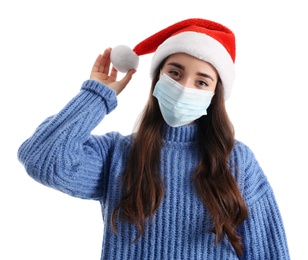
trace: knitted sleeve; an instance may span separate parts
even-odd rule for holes
[[[117,104],[116,93],[112,90],[97,81],[89,80],[84,82],[78,95],[74,98],[57,114],[46,119],[35,131],[32,136],[25,141],[20,147],[18,151],[18,158],[25,168],[28,174],[37,181],[45,185],[56,189],[73,196],[83,198],[98,199],[104,196],[104,189],[108,172],[108,158],[113,146],[113,134],[106,135],[98,141],[98,138],[90,134],[93,129],[101,121],[104,116],[115,108]]]
[[[247,146],[242,146],[242,151],[244,159],[243,168],[245,178],[244,183],[244,197],[248,207],[249,213],[248,218],[243,224],[241,232],[244,240],[245,250],[245,255],[243,259],[256,260],[270,259],[273,260],[286,260],[290,259],[289,254],[286,236],[282,219],[273,191],[264,173],[251,150]]]

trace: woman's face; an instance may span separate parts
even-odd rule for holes
[[[214,67],[210,64],[206,62],[184,53],[177,53],[171,55],[167,58],[165,63],[161,70],[161,75],[164,73],[185,87],[203,90],[215,91],[218,79],[218,74]]]

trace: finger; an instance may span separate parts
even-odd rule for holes
[[[137,71],[134,69],[130,70],[129,70],[123,78],[118,82],[122,83],[120,84],[126,86],[132,78],[133,74]]]
[[[110,67],[110,56],[111,48],[107,48],[106,50],[105,48],[104,54],[103,52],[102,58],[99,69],[99,72],[101,72],[108,75]]]
[[[118,72],[116,68],[114,67],[113,66],[110,74],[110,77],[114,78],[114,80],[116,80]]]
[[[101,61],[103,57],[101,54],[99,54],[95,61],[95,63],[94,63],[92,68],[92,72],[98,72],[100,67]]]

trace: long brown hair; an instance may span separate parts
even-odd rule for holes
[[[204,205],[209,212],[213,221],[213,231],[216,235],[216,244],[226,235],[234,248],[238,255],[242,255],[244,249],[243,244],[237,230],[239,226],[247,217],[247,208],[239,190],[236,182],[228,167],[228,160],[232,149],[234,145],[234,130],[226,111],[224,97],[224,91],[220,80],[219,80],[210,106],[207,115],[197,119],[199,140],[199,147],[201,158],[193,176],[194,181],[199,195]],[[118,206],[114,210],[112,214],[112,226],[116,234],[117,232],[115,223],[117,214],[120,218],[136,225],[139,231],[136,240],[142,235],[145,227],[146,219],[154,214],[159,207],[164,195],[164,184],[159,173],[160,165],[160,152],[162,144],[162,129],[163,119],[156,99],[152,95],[154,87],[159,78],[159,72],[164,63],[163,61],[161,65],[157,70],[155,78],[153,79],[149,99],[142,114],[139,122],[138,129],[133,137],[128,162],[124,171],[123,180],[124,195]]]

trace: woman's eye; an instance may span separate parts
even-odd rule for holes
[[[174,70],[170,71],[169,70],[169,75],[176,78],[178,78],[182,75],[177,71],[172,71]]]
[[[203,87],[208,87],[209,86],[207,82],[203,81],[201,81],[201,80],[197,82],[197,85]]]

